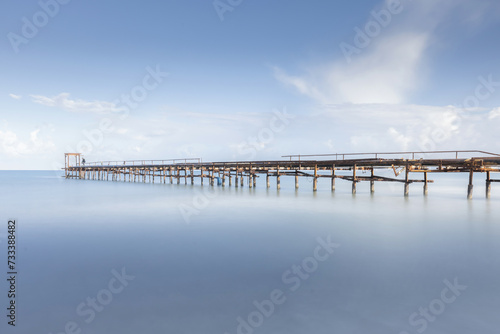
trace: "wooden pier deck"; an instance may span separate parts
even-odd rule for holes
[[[335,191],[336,179],[344,180],[352,183],[352,193],[355,194],[358,182],[370,182],[370,191],[375,192],[375,182],[397,182],[404,183],[404,195],[409,196],[409,185],[413,183],[423,183],[423,194],[428,195],[428,183],[433,183],[428,178],[428,173],[468,173],[469,177],[467,197],[472,199],[474,173],[485,173],[486,197],[489,198],[491,193],[491,184],[500,180],[491,178],[492,173],[500,173],[500,154],[481,151],[429,151],[425,152],[404,152],[358,153],[308,155],[294,155],[282,156],[287,160],[260,161],[202,162],[200,158],[161,160],[104,161],[83,164],[80,153],[65,153],[65,178],[134,182],[145,182],[180,183],[183,178],[185,184],[194,184],[196,177],[202,186],[207,179],[209,186],[214,186],[216,179],[223,186],[243,187],[245,178],[249,179],[247,185],[251,188],[256,186],[256,177],[266,176],[266,186],[270,187],[270,178],[276,178],[276,188],[281,189],[281,176],[295,176],[295,187],[299,189],[299,178],[313,178],[313,191],[317,191],[318,178],[329,178],[331,183],[331,190]],[[376,175],[376,171],[393,170],[394,177]],[[369,172],[368,176],[360,176],[358,171]],[[419,178],[410,178],[410,174],[419,175]],[[403,172],[403,178],[396,178]]]

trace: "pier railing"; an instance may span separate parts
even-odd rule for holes
[[[235,187],[244,186],[244,178],[248,177],[248,185],[251,189],[256,186],[256,177],[265,176],[267,189],[270,187],[269,177],[276,177],[276,184],[278,191],[281,187],[280,176],[295,176],[295,189],[299,188],[299,178],[305,177],[313,179],[313,191],[317,191],[318,179],[331,178],[331,188],[334,192],[336,179],[344,180],[352,183],[352,194],[356,193],[357,183],[365,181],[370,182],[370,193],[374,192],[376,182],[397,182],[404,183],[404,195],[409,196],[410,183],[424,183],[424,196],[428,191],[428,184],[434,181],[428,179],[428,174],[441,173],[469,173],[467,197],[472,198],[474,173],[486,173],[486,198],[490,197],[492,183],[500,181],[491,177],[491,173],[500,173],[500,154],[477,150],[458,150],[451,151],[376,152],[372,153],[344,153],[308,155],[299,154],[283,156],[291,160],[224,162],[204,162],[199,158],[166,159],[158,160],[123,160],[91,162],[84,164],[80,153],[65,153],[65,178],[71,178],[97,180],[107,180],[129,182],[159,182],[166,183],[167,178],[172,184],[175,179],[179,185],[182,178],[187,186],[189,178],[193,186],[195,178],[199,178],[202,186],[204,179],[208,178],[210,186],[214,186],[215,179],[224,187],[227,178],[231,187],[233,178]],[[396,176],[379,175],[378,170],[392,168]],[[423,178],[409,178],[410,174],[423,176]],[[398,176],[404,171],[404,178]],[[69,163],[74,160],[75,166]]]
[[[286,155],[281,157],[288,158],[292,161],[294,159],[300,162],[302,157],[307,159],[314,158],[336,158],[332,160],[346,160],[346,156],[349,159],[358,157],[365,159],[380,159],[387,155],[392,156],[397,155],[403,158],[411,156],[412,161],[416,158],[423,158],[423,156],[431,154],[447,154],[452,155],[456,160],[465,155],[469,158],[489,156],[490,157],[500,157],[500,154],[493,153],[479,150],[460,150],[456,151],[424,151],[402,152],[387,152],[365,153],[345,153],[323,154],[306,154]],[[475,154],[484,154],[481,156],[472,156]]]
[[[107,161],[89,162],[85,163],[85,166],[131,166],[154,165],[177,164],[199,163],[203,162],[201,158],[183,158],[179,159],[175,159],[153,160],[133,160]]]

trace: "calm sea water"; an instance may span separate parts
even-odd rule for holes
[[[422,184],[412,184],[409,198],[404,198],[402,184],[376,184],[376,195],[370,195],[367,183],[359,184],[357,196],[351,196],[351,183],[337,179],[337,192],[330,192],[328,179],[320,179],[318,192],[312,193],[312,183],[302,179],[299,191],[295,191],[292,178],[282,177],[282,189],[278,192],[273,181],[269,190],[260,178],[256,189],[191,185],[150,184],[62,179],[60,173],[48,171],[1,171],[0,176],[0,258],[2,277],[6,277],[7,239],[7,219],[17,218],[18,249],[17,320],[15,329],[7,325],[7,281],[2,279],[0,295],[2,333],[123,333],[369,333],[373,334],[428,333],[468,333],[497,334],[500,326],[500,185],[494,184],[491,200],[484,199],[484,178],[477,179],[474,200],[466,201],[467,175],[439,176],[430,187],[428,197],[422,197]]]

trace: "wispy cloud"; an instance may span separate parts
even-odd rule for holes
[[[101,114],[114,112],[122,110],[116,104],[112,102],[102,101],[87,101],[80,99],[73,100],[69,98],[70,94],[68,93],[62,93],[58,95],[53,97],[48,97],[40,95],[31,95],[33,102],[50,107],[55,107],[63,109],[72,112],[76,112],[99,113]]]
[[[203,113],[187,110],[170,110],[145,117],[137,115],[132,115],[120,124],[120,128],[106,135],[106,143],[95,148],[92,152],[93,159],[101,156],[107,159],[136,158],[153,157],[173,158],[194,157],[203,157],[210,160],[241,159],[236,146],[251,136],[259,140],[258,136],[261,130],[269,127],[270,120],[276,117],[274,111],[262,112],[216,113]],[[274,158],[284,153],[271,146],[279,141],[285,131],[275,136],[276,140],[271,142],[266,146],[266,150],[258,151],[262,154],[268,154]],[[123,147],[123,151],[114,153],[106,158],[105,153],[109,151],[114,147]],[[281,123],[277,122],[272,124],[281,128]],[[270,149],[276,149],[270,153]]]
[[[428,34],[420,34],[402,33],[382,40],[370,51],[356,59],[353,63],[349,64],[342,60],[321,67],[313,70],[305,77],[296,77],[288,75],[276,68],[275,74],[278,79],[284,83],[295,87],[299,92],[312,98],[321,104],[344,103],[403,103],[408,92],[416,87],[418,69],[428,42]]]
[[[17,95],[10,93],[9,96],[14,99],[18,100],[22,98],[22,97],[21,95]]]
[[[498,10],[500,6],[490,0],[479,0],[474,11],[468,11],[471,1],[430,0],[402,1],[403,5],[401,13],[393,15],[387,24],[379,24],[373,16],[367,22],[373,21],[380,26],[380,33],[368,38],[367,46],[360,48],[348,59],[341,57],[322,64],[311,65],[298,75],[289,74],[279,67],[274,69],[275,78],[321,104],[350,103],[386,103],[390,104],[407,103],[410,95],[417,89],[423,81],[421,74],[426,72],[425,65],[426,56],[430,46],[439,41],[438,27],[443,23],[449,24],[450,13],[456,14],[453,18],[455,24],[466,25],[476,22],[494,8]],[[386,0],[376,12],[388,6]],[[360,27],[367,27],[361,23]]]

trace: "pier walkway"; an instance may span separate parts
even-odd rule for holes
[[[246,185],[251,188],[256,186],[256,177],[266,176],[266,186],[270,187],[270,178],[276,178],[276,187],[280,190],[282,176],[295,177],[295,187],[299,189],[299,178],[313,178],[313,191],[317,191],[318,178],[330,178],[332,192],[335,188],[337,178],[352,183],[352,193],[356,194],[357,184],[361,182],[370,182],[370,192],[375,192],[375,182],[397,182],[404,183],[404,195],[408,196],[410,183],[423,183],[423,194],[428,195],[428,183],[433,183],[428,178],[429,173],[468,173],[469,179],[467,194],[468,198],[472,198],[474,173],[485,173],[486,197],[490,197],[492,183],[500,180],[491,178],[492,173],[500,173],[500,154],[481,151],[428,151],[426,152],[396,152],[293,155],[282,156],[283,160],[269,161],[250,161],[204,162],[198,158],[159,160],[104,161],[82,164],[81,153],[65,153],[65,178],[134,182],[145,182],[180,183],[183,178],[185,184],[194,184],[196,178],[200,179],[201,186],[206,179],[209,185],[213,187],[216,180],[223,186],[243,187],[245,178],[249,179]],[[377,175],[377,171],[392,170],[394,177]],[[370,174],[359,176],[359,171]],[[410,175],[419,175],[419,178],[410,178]]]

